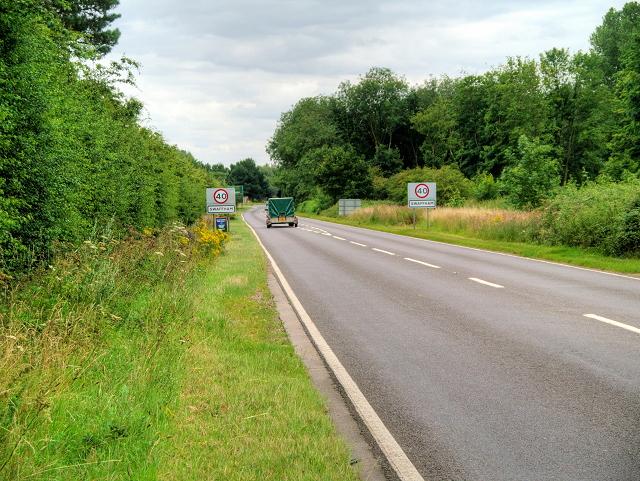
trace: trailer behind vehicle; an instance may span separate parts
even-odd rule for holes
[[[296,227],[298,226],[298,220],[295,214],[293,198],[289,197],[290,198],[270,198],[267,202],[267,213],[266,224],[269,229],[272,225],[279,224],[288,224],[289,226]]]

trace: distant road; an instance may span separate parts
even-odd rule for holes
[[[627,277],[300,218],[299,228],[276,227],[266,230],[263,208],[245,212],[245,218],[258,234],[317,327],[418,471],[427,480],[640,480],[640,279]]]

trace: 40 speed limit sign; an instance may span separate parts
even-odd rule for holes
[[[408,208],[436,208],[436,183],[408,183]]]
[[[236,203],[235,188],[231,188],[210,188],[206,189],[206,199],[207,213],[236,213]]]

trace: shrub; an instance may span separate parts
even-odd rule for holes
[[[506,156],[510,161],[510,166],[505,168],[500,178],[501,188],[515,207],[520,208],[528,206],[534,208],[540,206],[543,200],[549,196],[555,187],[559,186],[558,162],[550,156],[552,150],[551,146],[540,143],[539,139],[530,140],[523,134],[518,141],[518,154],[507,152]]]
[[[544,208],[539,236],[540,241],[552,245],[557,244],[590,248],[607,255],[625,256],[638,255],[638,209],[640,181],[632,180],[625,183],[594,182],[586,184],[579,188],[574,184],[570,184],[563,188]]]
[[[640,253],[640,196],[630,203],[626,211],[622,214],[618,223],[614,246],[616,255],[621,256],[638,256]]]
[[[419,168],[406,170],[389,178],[386,184],[389,199],[400,205],[408,205],[407,192],[407,184],[417,182],[435,182],[437,191],[437,201],[438,205],[447,205],[456,194],[465,199],[470,197],[471,189],[471,183],[462,173],[456,165],[446,165],[439,169],[427,168]]]
[[[476,174],[472,180],[473,185],[472,190],[474,198],[479,202],[496,199],[499,195],[499,185],[495,182],[492,174],[482,171]]]
[[[197,245],[200,250],[198,252],[205,257],[205,260],[211,260],[216,257],[221,251],[224,243],[229,240],[229,235],[220,230],[211,228],[203,221],[194,230],[196,237],[196,241]]]
[[[332,198],[328,195],[319,190],[313,198],[306,200],[297,206],[296,207],[296,211],[303,213],[308,213],[318,215],[324,210],[330,208],[333,203]]]

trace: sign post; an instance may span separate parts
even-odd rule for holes
[[[415,208],[427,208],[427,228],[429,228],[429,209],[436,208],[436,183],[408,183],[408,207],[413,209],[413,226],[415,231]]]
[[[228,233],[229,230],[229,218],[216,216],[216,214],[234,214],[236,211],[236,200],[235,189],[233,188],[206,188],[206,212],[214,215],[214,229],[218,229]]]

